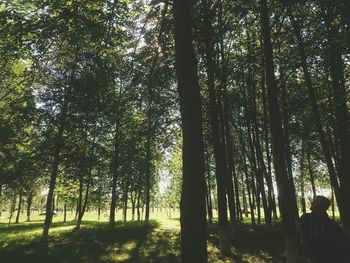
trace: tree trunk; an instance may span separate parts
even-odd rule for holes
[[[298,262],[299,255],[298,246],[298,242],[296,230],[297,210],[297,206],[292,200],[296,200],[295,193],[291,187],[291,185],[287,171],[284,135],[282,128],[281,114],[278,103],[278,90],[274,74],[274,69],[273,52],[271,40],[271,33],[267,3],[266,0],[260,0],[260,7],[261,29],[263,40],[263,46],[266,71],[267,93],[268,105],[270,117],[270,127],[271,131],[274,166],[279,193],[279,200],[284,231],[284,237],[287,262],[290,263]]]
[[[135,219],[135,214],[136,200],[137,196],[135,195],[137,195],[135,191],[133,196],[133,192],[131,192],[131,196],[132,210],[132,221],[136,220]]]
[[[312,190],[313,196],[314,198],[317,194],[316,191],[314,175],[313,169],[310,157],[310,151],[308,147],[307,154],[308,168],[310,179]]]
[[[23,195],[23,191],[21,188],[19,196],[18,209],[16,218],[15,223],[16,224],[18,224],[19,223],[19,219],[22,207],[22,199]]]
[[[53,149],[54,149],[53,155],[52,170],[50,176],[49,190],[48,192],[46,206],[45,218],[42,238],[44,242],[47,242],[49,233],[49,228],[52,221],[52,215],[53,217],[52,209],[52,205],[57,176],[58,172],[58,168],[60,161],[60,157],[61,149],[63,145],[63,134],[65,130],[66,122],[66,117],[68,112],[68,108],[71,91],[74,79],[75,79],[75,73],[77,65],[78,56],[79,50],[79,46],[77,45],[75,52],[73,65],[72,70],[70,75],[69,84],[65,90],[64,95],[62,106],[59,118],[58,131],[55,140]]]
[[[302,213],[305,214],[306,212],[305,192],[304,185],[304,140],[302,140],[302,145],[300,159],[300,183],[301,199]]]
[[[147,100],[147,127],[146,150],[146,160],[147,164],[146,171],[146,176],[145,199],[145,225],[147,226],[149,225],[150,209],[150,193],[151,189],[152,169],[152,162],[153,158],[152,153],[152,146],[155,139],[155,120],[156,116],[154,116],[153,95],[154,83],[155,77],[158,73],[159,55],[159,49],[155,47],[154,51],[154,55],[148,76],[148,82],[147,86],[148,92]],[[168,9],[168,1],[166,1],[161,15],[160,28],[157,38],[157,43],[160,47],[161,43],[160,43],[164,27],[165,17],[167,13]]]
[[[31,211],[30,211],[32,203],[33,194],[30,192],[27,197],[27,220],[29,223],[30,219]]]
[[[344,203],[345,201],[343,194],[340,189],[337,179],[337,175],[332,159],[331,153],[329,147],[327,143],[325,134],[321,120],[321,118],[314,90],[313,88],[311,76],[308,67],[307,62],[307,58],[304,46],[304,42],[301,34],[301,30],[298,22],[293,16],[290,7],[288,7],[289,16],[292,22],[293,28],[294,33],[297,41],[298,49],[306,85],[310,102],[316,128],[319,138],[321,146],[326,162],[332,186],[334,190],[338,205],[341,219],[344,220],[347,216],[343,214],[350,213],[346,211]]]
[[[152,137],[151,124],[149,119],[148,123],[149,129],[147,137],[146,146],[146,161],[147,159],[146,178],[145,197],[145,225],[149,227],[150,207],[150,190],[151,186],[152,166],[152,158],[151,143]]]
[[[192,42],[192,6],[193,2],[190,0],[175,0],[173,9],[174,13],[176,73],[178,81],[178,89],[180,100],[180,109],[182,121],[183,141],[183,184],[182,184],[180,221],[181,225],[181,248],[182,262],[187,263],[202,263],[207,262],[206,227],[205,196],[205,167],[203,145],[201,103],[197,72],[197,64]]]
[[[0,219],[1,221],[2,213],[3,206],[2,197],[2,184],[0,181]]]
[[[140,207],[141,191],[141,189],[139,189],[137,199],[137,221],[140,221],[141,220]]]
[[[115,127],[114,140],[114,145],[113,166],[113,172],[112,185],[111,202],[110,207],[109,222],[109,226],[112,228],[116,227],[115,226],[115,220],[116,200],[116,189],[118,176],[119,158],[120,139],[119,128],[119,120],[120,116],[117,116],[117,119]],[[118,110],[117,112],[122,112]],[[121,96],[121,94],[118,95]]]
[[[10,212],[8,225],[10,226],[14,211],[15,211],[16,201],[16,196],[15,192],[14,192],[12,201],[10,207]]]
[[[80,200],[80,207],[79,211],[77,224],[75,229],[78,230],[80,230],[80,226],[81,226],[82,219],[86,210],[89,196],[89,192],[91,181],[92,172],[92,168],[90,166],[89,169],[88,173],[89,173],[87,182],[86,186],[85,193],[84,203],[82,205]]]
[[[208,152],[207,152],[206,156],[207,156],[206,160],[206,164],[207,180],[207,186],[206,195],[207,207],[208,221],[211,225],[212,224],[213,214],[212,208],[211,191],[211,183],[210,172],[211,174],[210,165],[210,156]]]
[[[127,219],[127,211],[128,201],[128,197],[129,185],[128,180],[126,180],[125,185],[123,200],[123,222],[126,223]]]
[[[349,174],[350,168],[350,145],[349,122],[349,116],[346,99],[347,95],[345,86],[344,69],[344,63],[342,57],[341,45],[337,39],[338,30],[335,25],[336,16],[335,11],[333,6],[327,6],[327,11],[324,16],[328,40],[327,51],[329,58],[330,70],[334,95],[335,114],[337,131],[338,131],[339,145],[340,156],[339,161],[338,175],[340,183],[340,189],[343,199],[343,205],[342,222],[350,234],[350,203],[344,200],[350,200],[350,178]]]
[[[66,223],[67,210],[67,206],[65,202],[64,207],[64,218],[63,222]]]
[[[271,159],[269,143],[268,121],[267,108],[266,96],[265,69],[265,65],[264,58],[265,57],[261,56],[261,84],[262,92],[263,114],[263,119],[264,141],[265,151],[266,155],[267,169],[265,176],[265,179],[267,183],[268,191],[268,198],[270,209],[271,211],[272,209],[273,217],[276,221],[278,217],[277,215],[276,202],[274,191],[274,188],[272,180],[272,176]],[[262,40],[260,36],[260,43],[262,47]]]
[[[230,253],[229,237],[227,217],[227,209],[226,186],[227,180],[228,182],[227,168],[224,157],[223,144],[220,140],[220,128],[218,106],[216,99],[215,84],[215,75],[214,77],[215,67],[213,57],[214,56],[213,49],[213,43],[212,38],[213,34],[211,26],[211,22],[209,19],[209,9],[207,0],[202,0],[204,13],[203,17],[204,23],[203,35],[205,44],[205,57],[207,76],[207,83],[209,95],[209,115],[212,134],[212,139],[214,151],[215,167],[217,185],[218,207],[219,234],[220,242],[220,251],[223,256],[228,256]]]

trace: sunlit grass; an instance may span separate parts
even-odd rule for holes
[[[49,243],[46,245],[41,242],[41,238],[44,216],[32,215],[32,222],[24,222],[26,218],[22,216],[19,224],[12,224],[8,227],[6,218],[0,221],[0,254],[1,262],[133,262],[137,263],[162,262],[167,263],[180,262],[180,231],[179,212],[171,210],[171,214],[163,209],[163,211],[155,210],[151,213],[151,227],[145,227],[143,221],[131,220],[131,214],[128,210],[128,221],[125,223],[121,221],[121,211],[117,213],[117,223],[114,231],[108,227],[108,213],[104,212],[101,216],[101,220],[97,222],[97,215],[95,211],[88,212],[84,217],[80,231],[72,231],[75,227],[74,214],[70,212],[67,217],[67,222],[63,223],[63,215],[55,216],[51,227]],[[216,218],[213,224],[208,226],[208,261],[216,263],[243,262],[279,262],[282,251],[282,244],[278,225],[274,227],[261,226],[251,227],[249,218],[244,217],[244,223],[240,225],[236,236],[232,241],[232,256],[224,259],[220,256],[218,232]]]

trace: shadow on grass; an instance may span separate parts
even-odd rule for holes
[[[158,229],[159,223],[155,221],[151,221],[150,227],[145,227],[143,222],[129,222],[125,224],[118,222],[115,229],[109,229],[107,222],[83,221],[82,229],[76,233],[72,231],[75,224],[75,221],[64,223],[53,223],[51,229],[50,240],[48,244],[43,244],[40,240],[42,227],[42,223],[31,223],[6,227],[0,224],[0,261],[4,263],[11,262],[103,262],[165,262],[178,262],[179,240],[177,231]]]
[[[235,263],[265,262],[274,263],[279,263],[284,262],[281,256],[283,249],[283,241],[279,225],[275,226],[259,225],[253,226],[250,224],[237,224],[237,230],[234,237],[231,241],[233,248],[233,253],[231,257]],[[218,224],[210,224],[208,227],[208,240],[214,247],[219,248]]]

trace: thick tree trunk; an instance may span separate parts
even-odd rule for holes
[[[284,230],[286,257],[288,263],[297,263],[299,258],[298,243],[296,230],[297,210],[297,206],[292,200],[296,200],[295,193],[291,187],[290,179],[287,171],[284,134],[282,127],[281,115],[278,103],[278,90],[274,74],[274,69],[273,52],[271,40],[271,33],[267,3],[266,0],[260,0],[260,7],[261,29],[263,39],[263,43],[266,71],[267,95],[270,118],[270,125],[272,140],[272,145],[274,165],[279,193],[279,199]]]
[[[178,89],[180,100],[180,109],[182,120],[183,142],[183,180],[181,198],[181,213],[180,217],[181,229],[181,246],[182,262],[187,263],[202,263],[207,262],[206,227],[205,196],[205,167],[203,145],[202,125],[201,102],[197,71],[197,64],[192,42],[192,6],[193,2],[190,0],[174,0],[174,5],[175,45],[176,73],[178,81]]]

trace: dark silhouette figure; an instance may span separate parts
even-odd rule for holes
[[[327,210],[332,203],[324,196],[315,196],[311,205],[311,213],[305,213],[301,218],[302,244],[304,253],[310,258],[312,263],[346,263],[345,254],[350,249],[348,238],[339,225],[328,217]]]

